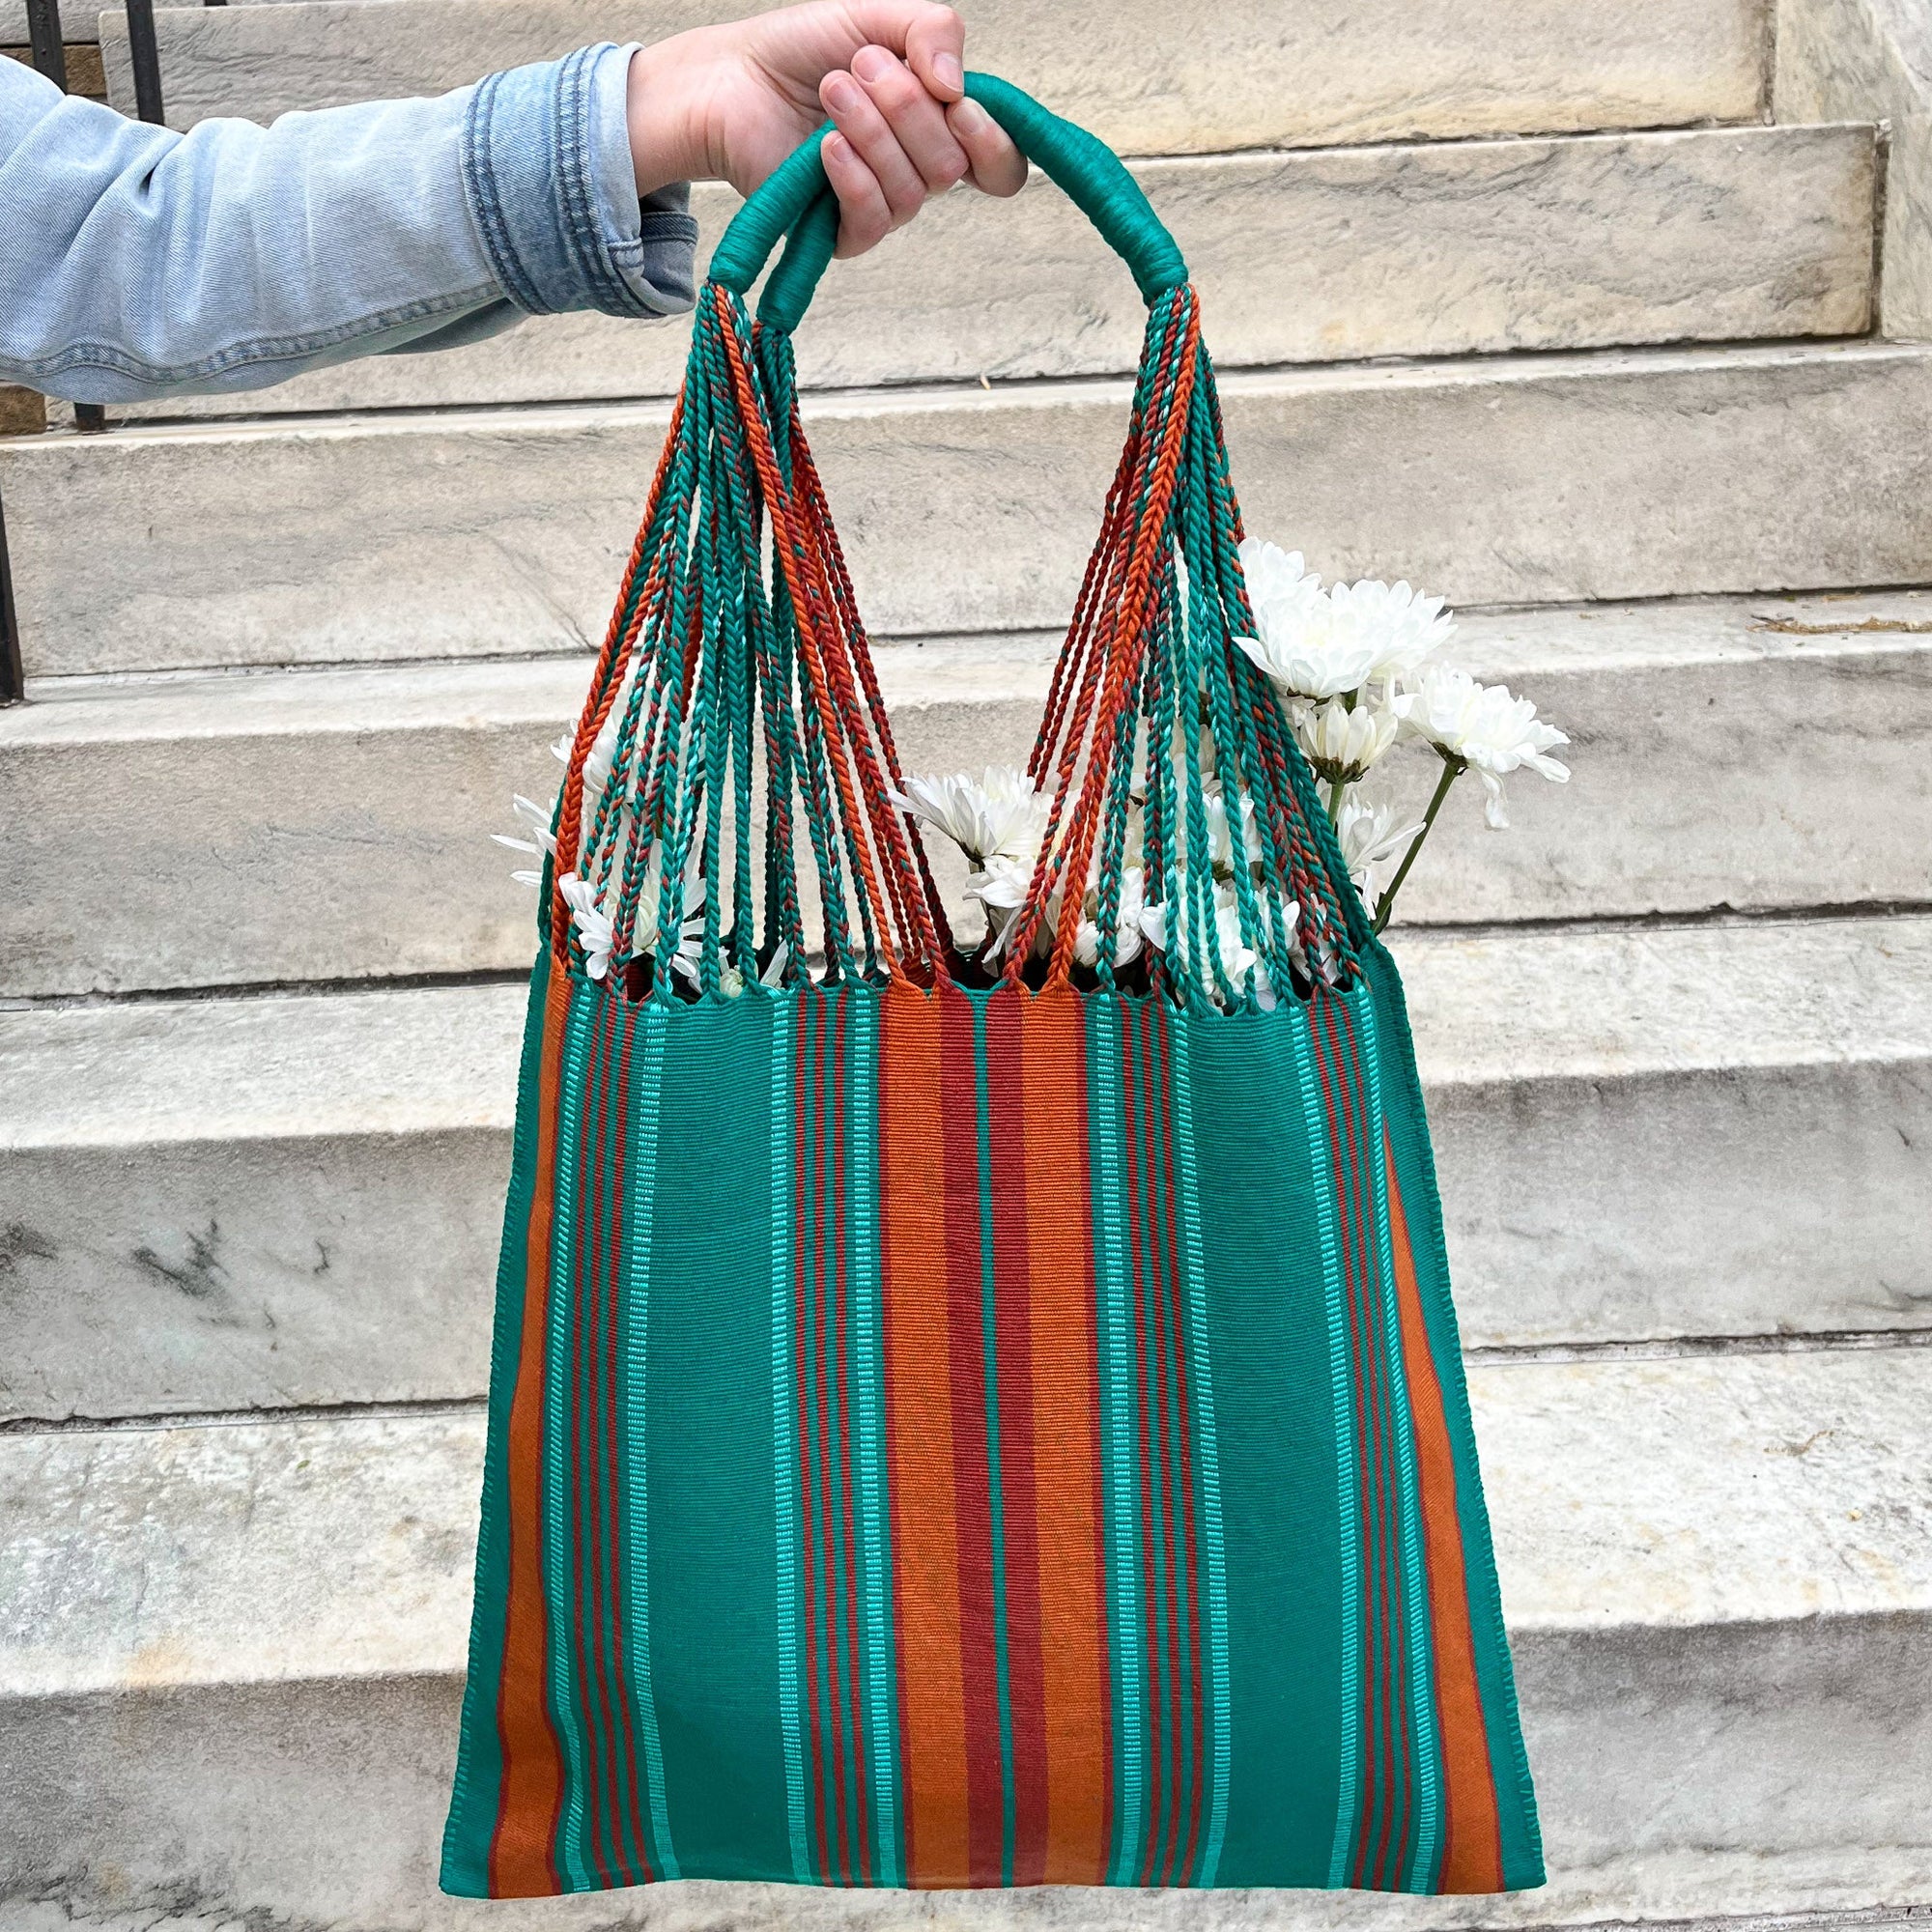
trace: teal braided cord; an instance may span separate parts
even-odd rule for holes
[[[732,631],[742,631],[742,614],[720,560],[716,543],[720,478],[711,493],[701,553],[707,585],[704,673],[699,721],[705,757],[705,814],[701,866],[705,888],[704,925],[700,957],[700,990],[712,996],[722,991],[722,884],[720,861],[728,781],[729,717],[725,673]],[[714,453],[714,470],[724,468],[722,453]]]
[[[1211,555],[1212,533],[1206,406],[1195,409],[1190,419],[1183,490],[1177,496],[1181,543],[1188,565],[1188,610],[1186,613],[1191,679],[1201,686],[1216,751],[1221,794],[1229,827],[1231,875],[1242,941],[1255,952],[1270,982],[1279,989],[1288,985],[1285,939],[1281,924],[1281,905],[1289,887],[1275,857],[1267,774],[1252,769],[1234,723],[1228,662],[1232,649]],[[1252,801],[1254,820],[1260,831],[1267,913],[1264,917],[1247,852],[1247,818],[1243,801]],[[1251,973],[1247,982],[1247,1003],[1254,1004],[1257,984]]]
[[[787,983],[802,970],[807,952],[797,878],[793,800],[797,752],[789,696],[792,675],[785,634],[766,589],[759,533],[764,516],[759,485],[742,422],[736,417],[734,405],[725,416],[726,481],[732,503],[730,526],[741,539],[738,571],[748,619],[754,698],[763,725],[766,786],[764,935],[761,956],[771,956],[781,944],[788,954],[781,980]],[[718,380],[729,389],[720,346]]]
[[[700,432],[688,406],[681,415],[679,435],[667,483],[655,510],[642,563],[626,603],[625,630],[637,629],[627,670],[612,673],[632,678],[613,749],[611,774],[599,800],[581,848],[587,878],[591,855],[601,855],[600,882],[609,872],[612,820],[629,795],[639,711],[650,679],[655,651],[652,610],[639,610],[645,590],[680,539],[689,489],[687,481]]]
[[[1116,983],[1114,960],[1119,943],[1122,896],[1126,867],[1125,850],[1134,788],[1134,751],[1140,709],[1140,692],[1145,688],[1148,672],[1146,664],[1117,724],[1108,772],[1108,789],[1103,810],[1102,833],[1097,849],[1095,923],[1096,933],[1095,970],[1101,985],[1111,991]],[[1077,895],[1068,893],[1076,920],[1084,915],[1086,892],[1084,884]],[[1068,916],[1066,900],[1063,901],[1062,918]]]
[[[1197,667],[1184,647],[1177,667],[1175,702],[1181,742],[1179,752],[1188,856],[1185,878],[1193,938],[1206,950],[1202,978],[1211,977],[1214,995],[1225,1009],[1236,1005],[1236,995],[1220,948],[1216,886],[1201,760],[1201,718]],[[1234,849],[1242,850],[1238,824],[1234,831]]]
[[[638,655],[639,665],[613,753],[612,770],[597,813],[601,857],[596,875],[600,894],[608,891],[612,861],[621,846],[622,866],[616,905],[606,904],[613,923],[612,958],[622,961],[630,955],[639,889],[656,840],[662,789],[661,741],[669,693],[666,657],[681,655],[680,587],[692,516],[710,430],[711,401],[701,377],[706,319],[702,310],[694,326],[694,349],[686,379],[680,441],[663,497],[665,528],[653,561],[663,574],[657,603],[645,615]],[[603,843],[606,817],[612,819],[609,844]]]
[[[830,781],[818,714],[810,694],[809,673],[801,651],[793,648],[789,653],[794,668],[793,700],[803,735],[800,777],[814,860],[817,867],[829,958],[838,980],[849,980],[856,976],[837,846],[837,831],[831,825]],[[781,624],[789,636],[795,629],[788,602]],[[784,595],[781,581],[776,594]]]
[[[792,452],[789,430],[796,403],[796,368],[789,332],[754,325],[751,337],[753,366],[758,371],[768,399],[774,456],[784,487],[789,491],[793,485]]]
[[[823,735],[802,649],[797,643],[796,617],[774,531],[769,596],[788,672],[786,706],[791,722],[802,728],[802,743],[794,737],[792,748],[795,774],[804,802],[826,923],[828,949],[842,977],[854,977],[844,888],[837,852],[838,833],[830,800],[837,793],[832,784]],[[758,360],[742,301],[733,297],[725,313],[739,336],[743,359],[755,380],[758,375]],[[775,452],[785,440],[773,426],[774,412],[769,398],[760,398]],[[781,477],[788,469],[788,455],[780,459]]]
[[[1251,695],[1264,744],[1286,772],[1295,808],[1292,817],[1312,874],[1313,894],[1303,894],[1304,912],[1328,930],[1350,979],[1359,973],[1358,948],[1368,942],[1368,923],[1307,761],[1293,738],[1271,686],[1243,654],[1235,673]],[[1216,552],[1224,577],[1224,601],[1246,635],[1254,635],[1254,622],[1238,555],[1241,519],[1233,488],[1217,387],[1204,348],[1203,355],[1213,451],[1212,475],[1217,534]]]
[[[1163,598],[1154,642],[1162,647],[1151,656],[1140,696],[1146,746],[1143,790],[1144,895],[1148,904],[1162,903],[1171,915],[1178,901],[1172,760],[1161,756],[1157,748],[1173,738],[1172,666],[1164,636],[1173,616]],[[1175,975],[1162,948],[1159,955],[1163,980],[1174,980]]]
[[[864,868],[859,847],[862,829],[848,822],[845,813],[833,803],[839,796],[830,775],[830,759],[845,755],[837,719],[823,719],[801,655],[798,686],[810,746],[815,758],[824,760],[826,768],[821,785],[837,822],[850,867],[851,898],[857,908],[866,961],[864,978],[874,979],[880,972],[880,951],[868,895],[862,887]],[[768,384],[775,457],[786,491],[793,490],[796,479],[791,441],[796,428],[796,373],[789,336],[783,331],[761,328],[754,331],[753,349]],[[790,596],[782,578],[775,581],[774,595]],[[809,576],[810,558],[801,555],[798,561]]]

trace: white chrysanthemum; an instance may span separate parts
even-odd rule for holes
[[[1298,742],[1319,775],[1327,782],[1355,781],[1387,752],[1397,736],[1400,722],[1394,710],[1378,703],[1364,701],[1350,709],[1339,696],[1318,704],[1299,704],[1292,707],[1292,720]]]
[[[952,839],[979,869],[997,858],[1029,860],[1037,852],[1051,803],[1024,773],[1009,767],[987,767],[978,779],[965,773],[944,778],[908,778],[905,792],[891,794],[895,803]]]
[[[1502,779],[1524,766],[1556,782],[1568,781],[1569,768],[1547,754],[1551,748],[1569,743],[1566,733],[1538,718],[1534,701],[1513,696],[1506,685],[1485,686],[1460,668],[1440,665],[1424,670],[1414,687],[1394,701],[1405,730],[1475,769],[1486,789],[1486,820],[1495,830],[1508,826]]]
[[[1392,585],[1378,580],[1362,580],[1352,584],[1338,582],[1326,594],[1337,642],[1369,651],[1372,661],[1366,681],[1384,680],[1412,673],[1454,632],[1454,620],[1443,614],[1445,598],[1422,596],[1401,580]]]
[[[1318,578],[1300,575],[1300,554],[1284,554],[1270,545],[1247,538],[1241,548],[1259,635],[1235,640],[1270,680],[1292,696],[1318,702],[1410,672],[1449,635],[1454,625],[1442,612],[1444,599],[1420,597],[1406,582],[1392,585],[1376,580],[1335,584],[1323,594]]]
[[[1250,535],[1240,542],[1239,556],[1251,607],[1264,635],[1288,631],[1321,598],[1321,577],[1306,571],[1301,552],[1286,553],[1272,543]]]
[[[1215,887],[1214,935],[1222,968],[1236,994],[1242,993],[1249,970],[1254,969],[1257,999],[1264,1010],[1273,1009],[1276,991],[1254,951],[1244,943],[1240,929],[1239,905],[1234,885],[1224,883]],[[1144,907],[1140,923],[1149,943],[1183,966],[1190,964],[1194,939],[1194,920],[1184,908],[1170,933],[1167,901]],[[1290,900],[1282,909],[1284,937],[1293,934],[1298,919],[1299,905]],[[1185,874],[1179,878],[1182,905],[1185,909]],[[1211,980],[1211,968],[1204,968],[1203,977]]]
[[[613,938],[612,921],[603,907],[601,895],[589,881],[573,873],[559,881],[558,888],[570,909],[572,923],[585,952],[585,971],[591,979],[601,980],[607,977]]]
[[[1393,804],[1368,805],[1352,793],[1343,801],[1336,832],[1344,859],[1360,892],[1367,897],[1379,888],[1384,873],[1398,862],[1409,840],[1423,829],[1420,819],[1402,823],[1402,815]]]
[[[1234,855],[1226,798],[1219,783],[1210,780],[1203,787],[1209,837],[1210,861],[1217,879],[1232,875]],[[1263,857],[1263,846],[1253,795],[1243,790],[1239,801],[1245,857],[1250,867],[1259,865]]]
[[[980,903],[986,918],[988,933],[996,939],[995,955],[1004,950],[1005,938],[1019,908],[1024,904],[1037,864],[1035,858],[1018,859],[997,854],[981,868],[969,873],[965,889],[966,896]]]
[[[1116,969],[1124,967],[1140,955],[1146,941],[1141,920],[1145,907],[1145,876],[1141,867],[1133,865],[1122,871],[1113,960]],[[1098,923],[1099,897],[1097,891],[1089,890],[1086,908],[1075,934],[1074,955],[1079,964],[1094,968],[1098,962],[1101,939]]]
[[[550,826],[554,810],[554,800],[549,808],[541,807],[521,794],[513,797],[513,810],[521,824],[521,829],[533,833],[532,838],[497,834],[490,835],[494,841],[508,849],[536,857],[554,854],[555,846]],[[541,870],[537,868],[520,868],[511,873],[512,881],[535,887],[541,883]]]

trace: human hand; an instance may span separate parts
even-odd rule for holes
[[[965,179],[993,195],[1013,195],[1026,180],[1026,160],[983,107],[963,98],[963,23],[952,8],[923,0],[814,0],[727,25],[693,30],[638,52],[629,72],[627,115],[639,195],[681,179],[721,179],[749,195],[827,115],[836,125],[822,147],[825,171],[842,211],[837,251],[841,257],[863,253],[914,215],[926,197]]]

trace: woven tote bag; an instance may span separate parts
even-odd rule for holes
[[[830,256],[838,218],[813,138],[749,202],[723,240],[696,311],[690,365],[556,805],[528,1013],[500,1270],[470,1659],[441,1884],[458,1895],[531,1896],[695,1877],[860,1887],[1266,1886],[1477,1892],[1539,1885],[1542,1861],[1451,1305],[1428,1134],[1397,972],[1371,928],[1276,699],[1233,639],[1252,633],[1213,376],[1180,254],[1112,153],[1004,82],[973,74],[967,86],[1128,260],[1150,311],[1126,441],[1043,714],[1031,773],[1051,806],[1037,864],[998,955],[955,946],[916,833],[855,599],[797,411],[790,333]],[[1162,948],[1117,971],[1130,816],[1147,899],[1165,908]],[[1249,858],[1217,903],[1208,768],[1240,812]],[[745,294],[783,240],[753,327]]]

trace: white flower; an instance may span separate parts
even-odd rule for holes
[[[555,847],[554,839],[549,828],[554,809],[554,800],[548,810],[520,794],[513,798],[513,809],[523,827],[534,833],[534,839],[501,834],[491,834],[494,842],[512,850],[534,856],[554,855]],[[541,869],[517,869],[510,875],[514,882],[534,886],[541,883]]]
[[[1217,877],[1226,877],[1232,873],[1234,858],[1226,799],[1218,781],[1209,781],[1203,786],[1209,836],[1210,862]],[[1263,857],[1263,845],[1252,794],[1243,790],[1239,802],[1245,858],[1250,867],[1259,865]]]
[[[1141,920],[1145,907],[1145,879],[1142,867],[1135,866],[1123,869],[1119,903],[1113,965],[1119,970],[1140,955],[1146,939]],[[1075,934],[1074,956],[1080,964],[1091,967],[1097,965],[1100,948],[1100,931],[1097,922],[1100,895],[1092,889],[1086,895],[1087,903]]]
[[[1004,950],[1006,937],[1019,908],[1024,905],[1037,862],[1032,857],[1021,859],[996,854],[983,868],[968,874],[965,891],[968,898],[978,900],[985,911],[988,931],[999,940],[994,956]],[[1043,920],[1039,935],[1042,940],[1048,936],[1049,924]]]
[[[1551,748],[1569,743],[1566,733],[1539,719],[1532,700],[1514,697],[1506,686],[1485,686],[1462,669],[1439,665],[1424,670],[1414,689],[1395,700],[1405,729],[1477,771],[1486,790],[1486,818],[1492,829],[1503,829],[1508,823],[1501,779],[1520,768],[1527,767],[1555,781],[1567,781],[1570,769],[1547,754]]]
[[[1380,885],[1380,874],[1397,861],[1406,844],[1422,828],[1420,819],[1398,826],[1399,811],[1393,804],[1371,806],[1352,793],[1344,800],[1336,832],[1345,862],[1359,890],[1366,896]]]
[[[586,954],[585,969],[590,979],[601,980],[607,977],[613,936],[612,923],[603,907],[600,895],[588,880],[573,873],[559,881],[558,888],[571,910],[572,923]]]
[[[1392,585],[1378,580],[1362,580],[1352,584],[1337,582],[1327,592],[1335,637],[1372,651],[1372,665],[1366,681],[1384,680],[1412,672],[1454,632],[1454,620],[1442,614],[1445,601],[1442,597],[1425,597],[1401,581]]]
[[[1250,968],[1254,970],[1257,998],[1264,1009],[1272,1009],[1276,992],[1257,954],[1242,941],[1238,901],[1233,885],[1223,883],[1215,889],[1214,934],[1222,969],[1237,996],[1242,993]],[[1149,943],[1185,966],[1194,943],[1194,919],[1186,904],[1185,873],[1179,876],[1183,913],[1176,923],[1171,943],[1166,900],[1143,908],[1140,923]],[[1298,919],[1299,905],[1292,901],[1283,906],[1283,936],[1293,935]]]
[[[908,778],[905,792],[892,794],[893,800],[912,816],[928,823],[953,840],[979,869],[996,858],[1032,861],[1044,830],[1051,800],[1023,773],[1009,767],[987,767],[978,780],[966,773],[944,778]]]
[[[1319,775],[1327,782],[1355,781],[1385,753],[1396,739],[1400,721],[1393,710],[1372,702],[1360,702],[1351,711],[1340,697],[1332,697],[1318,705],[1294,705],[1291,714],[1298,742]]]
[[[1324,595],[1316,577],[1302,575],[1300,554],[1285,554],[1252,537],[1242,542],[1241,554],[1259,636],[1235,640],[1258,667],[1288,695],[1321,701],[1410,672],[1452,632],[1452,621],[1441,614],[1444,599],[1420,597],[1406,582],[1392,585],[1373,580],[1334,584]]]

